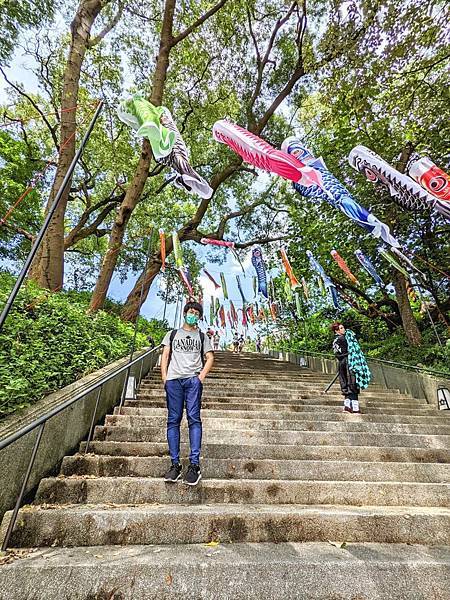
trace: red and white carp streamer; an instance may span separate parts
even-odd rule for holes
[[[266,171],[276,174],[287,180],[300,183],[307,187],[314,185],[322,187],[322,181],[321,174],[315,169],[306,165],[295,157],[273,147],[267,142],[243,128],[226,120],[218,120],[213,127],[213,138],[217,141],[225,144],[244,159],[244,161]]]
[[[353,168],[363,174],[369,181],[380,186],[389,192],[394,202],[405,210],[418,211],[433,210],[441,214],[446,220],[450,220],[450,201],[429,191],[422,173],[420,184],[410,177],[395,169],[374,152],[362,145],[353,147],[348,157],[348,161]],[[413,172],[418,175],[421,171],[413,168]]]
[[[426,190],[431,194],[440,200],[450,202],[450,176],[431,161],[430,157],[423,157],[410,161],[408,168],[408,172],[409,176],[422,186]]]
[[[236,310],[232,301],[230,299],[230,310],[232,322],[236,325],[237,325],[238,319],[238,315]]]
[[[186,271],[183,267],[179,267],[178,270],[180,277],[188,292],[190,296],[194,296],[193,289],[191,283],[188,278]]]
[[[331,255],[341,269],[346,275],[350,281],[356,285],[359,285],[359,281],[351,271],[346,262],[340,255],[336,250],[331,250]]]
[[[203,269],[204,272],[209,279],[214,285],[215,286],[215,290],[219,289],[221,286],[217,283],[212,275],[205,269]]]
[[[291,288],[293,290],[300,286],[300,285],[297,279],[294,274],[285,250],[282,247],[280,250],[282,262],[290,282]]]
[[[248,306],[246,310],[247,310],[247,315],[252,325],[255,324],[256,320],[255,314],[254,313],[253,306],[252,304]]]
[[[166,267],[165,263],[166,259],[166,248],[165,235],[163,229],[159,229],[160,246],[161,262],[161,268],[164,273]]]
[[[219,317],[221,325],[221,327],[225,328],[226,326],[225,310],[223,305],[222,304],[219,310]]]
[[[224,247],[234,248],[235,246],[235,242],[223,240],[218,240],[210,238],[201,238],[200,242],[205,245],[212,245]]]

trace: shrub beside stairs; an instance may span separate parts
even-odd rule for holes
[[[326,395],[322,392],[331,377],[257,355],[218,353],[216,365],[205,385],[203,401],[202,482],[195,488],[164,483],[161,476],[169,465],[165,435],[166,412],[164,394],[158,372],[154,372],[144,381],[137,399],[106,418],[104,426],[98,426],[87,455],[83,442],[77,455],[64,458],[59,476],[41,480],[33,505],[21,508],[10,544],[13,550],[0,569],[0,600],[32,600],[251,599],[416,600],[449,598],[450,584],[450,424],[447,415],[421,400],[373,385],[361,395],[363,415],[342,414],[342,398],[336,385]],[[182,430],[182,456],[188,456],[186,423]],[[11,513],[7,512],[2,524],[3,536]]]

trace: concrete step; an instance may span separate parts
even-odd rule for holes
[[[203,396],[202,401],[202,409],[214,408],[224,410],[236,410],[257,411],[266,410],[299,412],[310,411],[325,411],[342,412],[343,404],[343,399],[323,404],[321,399],[317,399],[316,403],[312,402],[308,403],[300,400],[293,403],[264,402],[251,400],[245,403],[242,398],[235,402],[231,401],[209,400]],[[430,407],[399,408],[395,405],[371,406],[367,406],[363,400],[360,404],[366,414],[390,414],[418,416],[423,415],[437,416],[440,414],[438,410]],[[159,399],[154,399],[126,401],[124,405],[128,407],[145,408],[159,408],[168,406],[165,399],[162,395]],[[442,414],[441,419],[446,417]]]
[[[232,418],[252,420],[257,419],[275,419],[320,421],[324,420],[331,421],[347,421],[353,419],[366,423],[387,423],[444,425],[450,427],[450,421],[443,413],[446,412],[441,410],[441,414],[416,416],[389,414],[376,414],[362,413],[358,415],[353,415],[339,410],[327,410],[325,415],[320,411],[313,411],[295,412],[287,410],[258,411],[254,410],[242,410],[238,408],[234,410],[224,407],[220,409],[212,409],[202,406],[202,417],[227,419]],[[151,417],[167,417],[167,407],[132,408],[134,407],[127,405],[121,408],[115,407],[113,415],[121,415]]]
[[[292,392],[277,390],[256,390],[250,386],[232,389],[223,386],[213,387],[205,385],[204,392],[205,397],[236,398],[257,398],[282,401],[291,401],[303,398],[328,398],[334,400],[343,400],[343,395],[336,392],[325,394],[313,387],[309,390],[299,390]],[[375,401],[381,403],[407,404],[412,406],[421,405],[428,406],[427,402],[423,399],[416,399],[406,396],[363,392],[360,398],[369,401]],[[141,389],[138,394],[141,399],[165,396],[163,387],[153,388]]]
[[[274,385],[266,383],[254,382],[236,382],[231,379],[214,380],[208,377],[204,384],[206,388],[214,390],[221,390],[225,388],[231,391],[241,391],[244,389],[254,390],[261,393],[279,391],[285,393],[296,393],[300,391],[307,391],[311,390],[317,393],[317,391],[323,389],[328,385],[324,382],[321,388],[320,383],[316,382],[283,383]],[[369,394],[385,396],[391,396],[403,398],[412,398],[412,396],[406,394],[402,394],[397,390],[392,391],[380,386],[376,387],[371,385],[364,393]],[[150,381],[144,381],[141,383],[140,390],[145,391],[156,389],[163,389],[162,380],[156,380]],[[340,388],[337,384],[328,391],[331,393],[339,393]]]
[[[343,407],[343,397],[304,397],[292,398],[262,397],[212,396],[206,393],[202,398],[202,403],[217,402],[224,404],[233,403],[239,403],[242,409],[246,409],[250,405],[254,403],[261,404],[271,404],[275,402],[282,406],[288,407],[289,405],[300,406],[312,406],[316,405],[329,406],[336,406]],[[360,406],[366,408],[387,408],[404,409],[412,411],[430,411],[429,405],[416,404],[408,402],[401,402],[389,403],[381,401],[368,399],[362,397],[360,400]],[[155,396],[138,395],[137,402],[151,406],[153,402],[166,405],[166,398],[161,394]],[[433,411],[436,415],[438,411]]]
[[[124,545],[139,544],[201,544],[217,540],[225,543],[250,542],[326,542],[330,540],[342,540],[348,542],[402,543],[437,546],[450,544],[450,510],[444,508],[382,507],[274,505],[203,505],[194,506],[170,505],[151,505],[115,507],[107,506],[26,507],[20,511],[11,539],[11,547]],[[4,516],[1,532],[3,536],[11,515],[11,511]]]
[[[358,481],[443,483],[450,482],[450,464],[421,463],[344,461],[336,460],[275,460],[271,459],[259,460],[216,458],[206,458],[201,462],[203,479],[213,478],[220,479],[308,480],[331,481]],[[76,454],[78,455],[64,457],[60,472],[65,476],[80,475],[93,475],[99,477],[160,477],[167,470],[169,462],[166,457],[106,456]]]
[[[210,417],[205,411],[202,416],[203,429],[222,430],[245,430],[250,428],[254,431],[270,430],[275,431],[319,431],[342,432],[393,433],[402,433],[432,435],[450,435],[450,424],[442,423],[438,425],[432,424],[368,423],[360,420],[360,415],[348,415],[348,420],[336,421],[327,421],[325,415],[322,421],[294,420],[277,418],[261,419],[240,419],[233,416],[222,418]],[[167,416],[142,416],[120,415],[108,415],[105,420],[105,425],[135,428],[146,427],[157,427],[166,428]],[[187,427],[187,421],[183,418],[182,427]]]
[[[341,446],[281,445],[230,443],[212,443],[204,442],[202,446],[202,458],[210,458],[247,459],[251,460],[262,459],[285,460],[322,460],[402,462],[450,463],[450,449],[444,449],[417,447],[402,447],[353,446],[345,445]],[[100,455],[117,456],[145,456],[168,457],[167,442],[94,441],[89,446],[90,451]],[[189,444],[182,442],[180,447],[182,456],[189,456]],[[79,451],[85,451],[86,442],[81,442]]]
[[[223,443],[270,444],[279,445],[288,444],[311,445],[333,445],[369,446],[430,447],[444,449],[450,448],[450,435],[431,435],[347,432],[309,431],[302,431],[242,430],[236,431],[205,428],[203,432],[203,439],[205,443]],[[161,442],[166,440],[166,432],[164,427],[123,427],[117,426],[99,426],[95,428],[94,439],[101,441],[148,441]]]
[[[183,484],[166,484],[162,478],[138,477],[108,477],[90,478],[73,476],[68,478],[55,477],[42,479],[37,490],[35,504],[99,504],[103,503],[122,504],[219,504],[279,504],[375,506],[413,506],[450,508],[449,485],[433,483],[380,482],[362,481],[238,480],[203,479],[200,484],[194,487]]]
[[[293,600],[359,599],[364,600],[442,600],[448,595],[449,583],[450,557],[448,548],[398,544],[349,543],[345,544],[318,543],[242,544],[222,544],[212,548],[205,545],[173,546],[102,546],[66,548],[39,548],[20,560],[1,567],[0,596],[3,600],[59,600],[64,599],[171,600],[247,600],[251,598]]]

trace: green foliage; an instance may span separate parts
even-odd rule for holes
[[[8,59],[11,55],[18,40],[18,36],[23,29],[27,29],[38,26],[51,17],[54,9],[54,4],[53,0],[39,0],[39,3],[32,0],[2,0],[0,3],[0,63]]]
[[[272,335],[270,346],[276,349],[295,351],[307,350],[324,353],[331,353],[333,335],[329,327],[332,322],[336,320],[344,323],[347,328],[354,331],[365,354],[369,357],[404,363],[450,374],[450,342],[443,347],[438,344],[430,326],[422,330],[423,344],[420,348],[410,346],[403,331],[399,329],[391,334],[384,323],[378,319],[370,319],[363,316],[352,309],[347,310],[337,316],[330,310],[325,309],[310,315],[298,322],[290,318],[285,318],[283,324],[283,330],[281,335]]]
[[[30,283],[22,289],[0,336],[0,417],[31,405],[45,394],[69,384],[130,352],[134,333],[134,325],[119,320],[120,305],[109,301],[107,308],[93,316],[85,314],[91,296],[84,292],[71,292],[51,293]],[[139,319],[136,349],[148,346],[148,336],[152,337],[156,344],[160,342],[167,328],[162,321]],[[3,272],[0,276],[0,306],[4,303],[13,283],[12,277]]]

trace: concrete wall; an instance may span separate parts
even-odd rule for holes
[[[76,450],[81,440],[87,438],[98,391],[94,391],[53,417],[46,423],[36,459],[27,488],[27,492],[31,491],[41,479],[55,469],[65,455]],[[0,451],[0,520],[6,510],[13,508],[20,490],[36,438],[39,429],[35,429]],[[0,440],[4,439],[70,398],[102,377],[127,363],[128,357],[117,361],[44,398],[31,407],[16,415],[11,415],[0,424]],[[100,422],[120,400],[126,374],[126,370],[104,385],[99,402],[96,421]],[[142,377],[156,364],[160,353],[156,351],[143,360]],[[138,362],[131,370],[131,375],[139,376],[141,362]],[[136,358],[145,351],[136,354]]]
[[[368,363],[372,374],[372,382],[381,385],[387,389],[398,389],[402,393],[409,394],[416,398],[424,398],[432,406],[437,409],[437,389],[440,387],[445,387],[450,389],[450,378],[436,377],[425,373],[410,371],[368,359]],[[320,356],[305,355],[279,351],[269,351],[269,355],[280,360],[293,363],[298,365],[302,364],[302,358],[306,360],[308,367],[315,371],[330,374],[330,382],[337,371],[337,360]],[[446,415],[450,411],[441,411]]]

